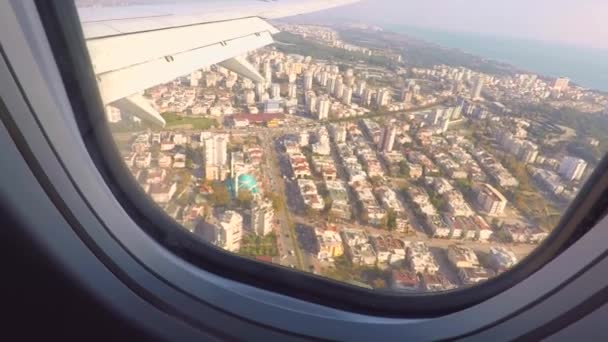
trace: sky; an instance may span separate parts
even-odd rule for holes
[[[608,0],[364,0],[356,4],[327,11],[323,14],[380,24],[398,24],[443,30],[484,33],[485,34],[562,43],[604,49],[608,49]]]

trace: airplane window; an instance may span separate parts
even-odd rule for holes
[[[181,6],[202,6],[206,3],[181,2],[77,0],[87,44],[114,140],[134,178],[155,203],[192,234],[230,253],[363,287],[405,293],[443,291],[477,284],[507,271],[538,247],[554,228],[608,147],[608,75],[606,50],[600,50],[591,36],[575,43],[550,31],[519,30],[505,38],[504,28],[488,27],[470,8],[446,15],[451,19],[428,29],[417,16],[430,17],[434,11],[421,4],[415,14],[406,9],[410,1],[363,1],[318,12],[289,17],[238,17],[224,13],[200,15],[180,10]],[[159,18],[151,3],[173,13],[189,13],[187,22]],[[407,19],[389,13],[393,6],[404,6]],[[257,6],[280,6],[282,2],[240,1]],[[487,35],[468,33],[483,27]],[[581,43],[574,54],[569,44]]]

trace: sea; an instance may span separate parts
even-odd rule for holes
[[[507,63],[523,70],[545,76],[558,77],[564,76],[570,78],[572,82],[587,88],[608,92],[608,49],[599,49],[549,42],[511,38],[482,34],[446,31],[400,25],[381,25],[386,30],[401,33],[446,47],[453,48],[485,58]]]

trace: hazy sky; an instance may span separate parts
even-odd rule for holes
[[[364,0],[359,3],[330,11],[333,15],[348,17],[368,22],[398,24],[433,28],[494,34],[505,36],[561,42],[599,48],[608,49],[608,0]]]

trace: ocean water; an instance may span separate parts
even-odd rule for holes
[[[568,77],[575,83],[588,88],[604,91],[608,91],[608,49],[603,50],[562,44],[520,39],[508,38],[482,34],[443,31],[399,25],[383,25],[386,30],[401,33],[446,47],[455,48],[485,58],[505,62],[521,69],[541,75],[557,77],[562,76]]]

